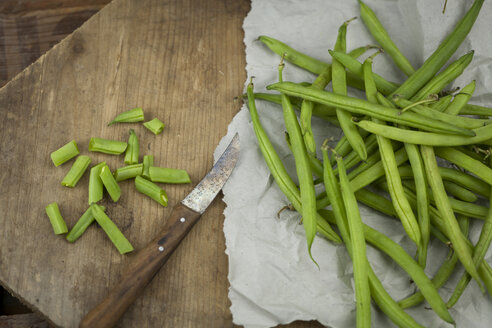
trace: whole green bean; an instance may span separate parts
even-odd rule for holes
[[[492,185],[492,169],[488,166],[479,161],[478,161],[455,149],[450,147],[437,147],[435,151],[436,155],[457,165],[474,174],[481,179],[490,185]]]
[[[336,112],[337,118],[344,133],[353,150],[356,151],[362,160],[367,159],[367,153],[364,142],[359,133],[357,128],[352,121],[350,112],[337,108]],[[334,93],[346,96],[347,94],[346,74],[344,66],[337,59],[333,58],[332,65],[332,87]],[[334,49],[345,54],[346,50],[346,44],[347,22],[346,22],[340,26]],[[352,59],[348,54],[347,56]]]
[[[411,97],[420,89],[438,72],[454,53],[456,51],[471,29],[476,19],[483,4],[484,0],[475,0],[473,4],[466,14],[458,23],[450,34],[442,42],[430,57],[426,59],[423,65],[402,84],[393,94],[400,94],[402,97],[407,99]]]
[[[366,115],[380,119],[384,121],[396,123],[422,129],[428,131],[443,133],[453,133],[465,135],[475,135],[472,131],[452,125],[448,123],[430,118],[424,118],[412,112],[406,112],[402,113],[397,110],[376,104],[373,104],[361,99],[335,94],[331,92],[319,90],[303,87],[291,82],[282,82],[267,86],[267,89],[280,91],[288,95],[295,96],[300,96],[304,98],[330,106],[334,106],[357,114]],[[454,118],[455,116],[447,115]]]
[[[355,195],[358,201],[375,210],[392,217],[398,217],[394,209],[392,202],[386,198],[376,193],[371,191],[366,188],[362,188],[355,192]]]
[[[492,116],[492,109],[482,106],[470,104],[466,104],[462,110],[461,109],[460,114],[465,115],[471,115],[488,116]]]
[[[344,134],[339,140],[336,145],[334,149],[336,153],[340,156],[344,157],[352,151],[352,148],[346,136]],[[368,132],[360,128],[359,133],[362,138],[366,138],[369,134]],[[332,158],[331,156],[330,160],[333,165],[336,161],[333,156]]]
[[[371,8],[366,5],[366,4],[359,0],[360,10],[360,14],[363,21],[373,37],[381,46],[384,50],[393,60],[396,65],[401,69],[404,74],[408,76],[412,75],[415,71],[414,69],[408,60],[401,52],[392,40],[387,32]]]
[[[348,155],[344,157],[344,161],[346,169],[348,170],[361,162],[362,159],[360,157],[357,152],[353,151],[351,151]],[[371,134],[365,138],[365,147],[368,153],[372,153],[376,150],[378,146],[376,136],[377,135]],[[338,173],[338,168],[334,168],[335,175],[339,174]],[[366,159],[366,164],[368,160],[369,159]]]
[[[418,91],[415,95],[411,97],[411,100],[416,101],[423,99],[427,97],[432,94],[437,94],[442,91],[445,87],[463,73],[465,69],[471,62],[474,54],[473,50],[468,53],[464,55],[452,63],[441,72],[435,76]]]
[[[261,124],[255,104],[255,100],[253,90],[253,84],[251,83],[247,86],[248,104],[255,134],[257,138],[260,150],[271,173],[277,184],[289,201],[298,212],[302,214],[302,204],[300,198],[299,191],[287,172],[279,157],[269,139]],[[341,243],[340,237],[330,228],[328,229],[321,229],[318,222],[318,230],[328,239],[336,243]],[[316,222],[322,221],[321,217],[318,214]]]
[[[449,181],[444,181],[443,179],[443,182],[446,192],[458,199],[459,199],[466,202],[473,203],[477,201],[478,197],[474,193],[467,189],[453,182]]]
[[[339,169],[339,177],[342,200],[345,208],[348,230],[349,230],[352,252],[352,258],[355,284],[357,327],[371,327],[371,317],[370,292],[368,276],[368,270],[369,264],[366,255],[366,248],[363,225],[355,196],[347,176],[342,158],[337,156],[337,165]],[[325,165],[326,168],[331,165]]]
[[[458,115],[474,93],[476,85],[475,80],[473,80],[473,81],[462,89],[460,93],[457,94],[451,104],[446,108],[444,112],[449,114],[452,115]]]
[[[471,252],[466,243],[466,239],[462,234],[446,194],[438,168],[435,154],[433,148],[428,146],[421,146],[421,151],[425,166],[427,177],[438,208],[442,218],[445,229],[451,241],[460,261],[466,269],[477,282],[481,288],[483,288],[477,270],[473,263]]]
[[[402,185],[401,179],[399,175],[391,142],[386,138],[378,136],[377,138],[385,175],[388,182],[390,196],[395,210],[402,223],[403,227],[407,234],[415,243],[420,248],[421,246],[421,235],[420,228],[408,201],[405,196]],[[377,103],[377,91],[372,72],[372,58],[370,57],[363,63],[363,73],[366,89],[366,97],[369,102],[373,103]],[[384,125],[384,121],[374,118],[372,120]]]

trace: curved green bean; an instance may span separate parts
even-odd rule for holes
[[[282,82],[267,86],[267,89],[280,91],[288,95],[301,97],[316,102],[346,110],[350,112],[377,118],[386,121],[405,125],[429,131],[435,132],[468,135],[474,135],[473,131],[455,126],[448,123],[430,118],[424,118],[412,112],[407,112],[401,113],[400,111],[377,104],[373,104],[361,99],[340,95],[327,91],[317,90],[299,85],[291,82]],[[451,117],[456,116],[447,115]]]

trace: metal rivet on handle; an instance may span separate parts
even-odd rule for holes
[[[164,247],[163,246],[159,246],[158,249],[161,253],[162,252],[164,251]]]
[[[184,223],[186,220],[184,217],[181,217],[180,220],[180,222]]]

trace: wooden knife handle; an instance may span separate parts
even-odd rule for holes
[[[165,227],[157,237],[143,249],[138,253],[115,287],[110,292],[103,301],[89,312],[80,323],[80,327],[85,328],[113,327],[126,310],[133,302],[137,298],[139,294],[152,279],[161,267],[167,260],[185,236],[200,217],[199,213],[193,211],[180,203],[174,207]]]

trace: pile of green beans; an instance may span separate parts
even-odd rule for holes
[[[302,218],[310,256],[316,233],[334,243],[344,243],[353,262],[357,327],[371,327],[370,299],[399,327],[423,327],[403,310],[425,301],[443,321],[455,324],[448,309],[457,303],[472,278],[482,290],[492,296],[492,269],[484,258],[492,240],[492,210],[482,204],[491,201],[492,171],[490,159],[492,142],[492,109],[468,103],[475,90],[476,82],[472,80],[458,92],[445,88],[465,71],[473,58],[474,52],[470,51],[453,62],[448,62],[472,28],[484,1],[475,0],[467,12],[421,67],[413,67],[388,34],[372,9],[360,0],[360,16],[379,46],[377,51],[362,62],[358,58],[375,46],[363,46],[348,52],[346,48],[347,21],[339,27],[336,42],[330,52],[332,63],[318,60],[266,35],[258,37],[268,48],[282,57],[279,67],[279,82],[274,81],[266,88],[279,93],[254,93],[252,80],[248,86],[247,97],[255,134],[266,163],[279,187]],[[376,276],[366,255],[368,244],[389,256],[410,276],[418,291],[400,300],[393,299]],[[256,106],[257,98],[281,105],[283,109],[287,144],[294,156],[297,178],[290,177],[263,127]],[[365,225],[359,211],[357,201],[400,222],[403,230],[416,246],[417,253],[410,255],[399,245],[378,231]],[[320,148],[314,140],[311,125],[312,116],[318,116],[341,127],[344,134],[335,146],[327,139]],[[397,83],[388,81],[373,71],[372,63],[380,52],[387,54],[408,79]],[[438,239],[443,247],[449,249],[449,254],[433,278],[424,273],[429,260],[427,250],[432,237]],[[312,84],[282,81],[283,60],[314,73],[317,77]],[[437,291],[444,285],[460,263],[465,269],[451,297],[446,301]],[[480,238],[474,245],[468,236],[469,226],[475,219],[482,220]],[[366,99],[347,96],[347,86],[364,90]],[[300,120],[296,117],[294,109],[300,110]],[[331,81],[333,91],[325,90]]]

